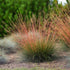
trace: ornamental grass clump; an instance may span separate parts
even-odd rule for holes
[[[54,28],[53,26],[52,28],[58,36],[58,39],[63,40],[65,44],[69,47],[70,47],[70,16],[68,15],[66,15],[62,18],[56,16],[56,20],[55,18],[54,23],[57,23],[54,25],[53,23]]]
[[[13,36],[15,37],[15,40],[20,47],[20,48],[23,53],[23,57],[24,55],[26,59],[27,57],[27,60],[38,62],[49,61],[47,60],[52,60],[55,52],[55,47],[54,49],[55,44],[54,46],[56,37],[55,35],[57,34],[52,30],[52,27],[51,29],[52,24],[48,22],[47,21],[44,17],[43,19],[45,20],[39,21],[43,18],[38,18],[38,20],[36,20],[36,19],[33,15],[33,18],[27,23],[23,22],[23,20],[19,18],[19,20],[17,20],[17,23],[13,23],[11,24],[11,28],[6,29],[9,33],[13,32]]]
[[[18,32],[15,36],[16,42],[20,45],[21,51],[22,49],[23,54],[27,60],[37,62],[41,62],[45,61],[52,60],[54,55],[55,50],[54,47],[54,39],[53,38],[54,34],[50,32],[53,32],[51,31],[51,27],[49,25],[49,28],[44,32],[42,32],[42,29],[39,24],[38,30],[37,27],[36,29],[34,25],[31,25],[31,27],[27,28],[25,24],[23,23],[22,22],[19,26],[19,28],[17,28],[17,32]],[[47,32],[47,36],[46,34]]]

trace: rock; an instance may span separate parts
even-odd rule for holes
[[[3,49],[7,54],[16,52],[17,50],[17,43],[15,41],[13,36],[8,36],[10,37],[5,37],[4,39],[0,39],[0,49]]]
[[[8,63],[8,59],[6,57],[2,56],[0,56],[0,64],[4,64]]]

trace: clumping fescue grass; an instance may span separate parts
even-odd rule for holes
[[[46,37],[48,38],[45,38],[41,35],[41,33],[33,31],[32,30],[32,35],[31,33],[29,34],[30,33],[25,30],[26,31],[25,35],[26,36],[22,35],[19,36],[23,38],[19,40],[18,38],[17,41],[21,46],[22,50],[23,48],[23,53],[28,60],[38,62],[49,60],[52,60],[53,59],[52,55],[53,57],[54,51],[54,46],[53,41],[52,41],[48,39],[49,36]],[[35,34],[38,33],[38,35]]]
[[[15,35],[16,42],[19,44],[22,49],[23,53],[28,60],[36,62],[40,62],[50,60],[52,60],[54,55],[55,50],[54,47],[54,43],[55,39],[54,38],[54,34],[51,30],[51,28],[49,25],[48,29],[44,32],[42,32],[42,28],[39,24],[39,26],[37,30],[34,25],[31,25],[31,27],[29,27],[29,30],[23,22],[18,26],[20,27],[17,27],[17,32],[19,33]],[[47,34],[48,35],[45,34],[46,32]]]

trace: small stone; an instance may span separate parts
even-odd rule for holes
[[[8,63],[8,59],[7,61],[6,57],[2,56],[0,56],[0,64],[4,64]]]

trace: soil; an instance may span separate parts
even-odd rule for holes
[[[19,61],[21,60],[20,56],[17,55],[17,53],[12,54],[8,55],[10,59],[10,62],[6,64],[2,64],[1,63],[0,68],[6,69],[5,68],[13,69],[14,68],[23,68],[21,67],[27,68],[40,67],[49,68],[53,68],[64,69],[62,70],[66,69],[64,70],[70,70],[70,52],[63,52],[59,54],[60,57],[56,60],[50,61],[52,62],[48,62],[36,63],[29,62],[23,61],[24,62]]]

